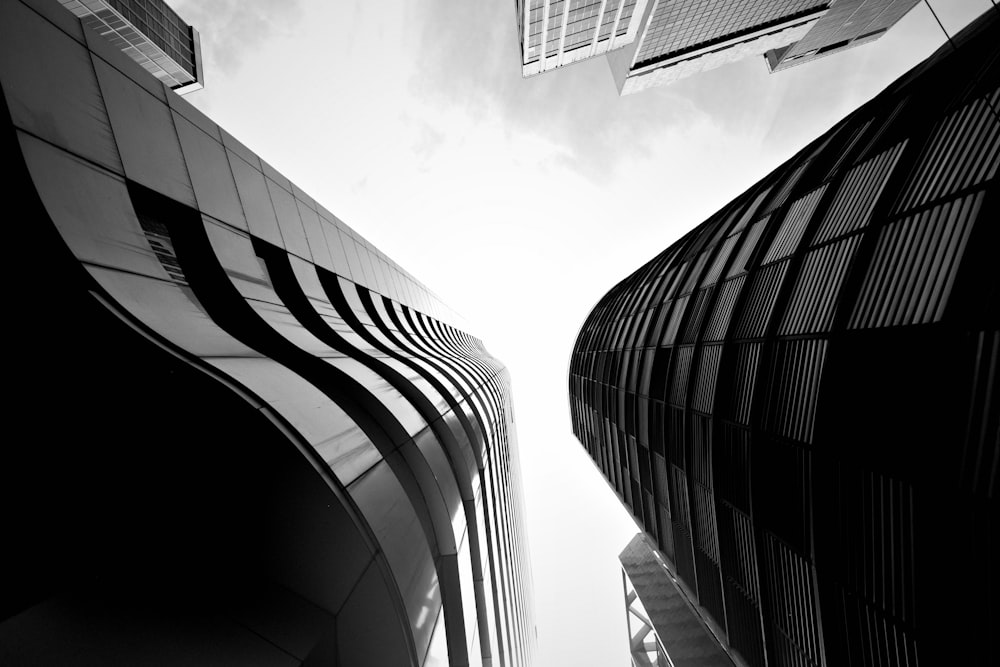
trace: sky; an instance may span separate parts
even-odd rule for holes
[[[770,76],[762,59],[749,59],[632,96],[619,97],[605,58],[599,57],[529,79],[522,79],[514,2],[502,0],[172,0],[172,7],[201,33],[206,88],[185,97],[417,278],[467,319],[470,328],[511,371],[533,573],[538,644],[536,666],[608,667],[629,665],[624,601],[618,555],[638,529],[571,432],[567,387],[568,360],[582,321],[605,292],[938,48],[946,38],[923,2],[879,41]],[[947,31],[953,34],[992,5],[989,0],[931,0]]]

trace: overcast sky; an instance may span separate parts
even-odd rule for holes
[[[201,32],[206,88],[186,98],[464,314],[472,330],[511,369],[533,565],[538,638],[537,666],[609,667],[629,665],[618,554],[637,529],[571,432],[567,394],[568,361],[579,327],[596,301],[611,287],[940,46],[945,38],[923,3],[878,42],[771,76],[762,58],[743,61],[657,89],[620,99],[603,56],[527,80],[521,78],[514,3],[508,0],[172,0],[175,9]],[[990,0],[931,0],[947,29],[953,33],[990,6]]]

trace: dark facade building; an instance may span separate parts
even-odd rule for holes
[[[6,566],[0,579],[0,665],[480,665],[529,666],[535,637],[516,442],[507,371],[429,290],[277,171],[52,0],[0,2],[0,113],[8,204],[8,416],[11,426],[0,455]]]
[[[993,635],[1000,622],[997,600],[997,473],[1000,456],[998,373],[1000,369],[1000,292],[995,260],[1000,243],[1000,119],[999,11],[990,10],[944,47],[608,292],[585,320],[572,355],[569,382],[573,431],[659,551],[692,606],[736,665],[855,666],[859,665],[996,664],[1000,661]]]
[[[95,30],[177,93],[184,94],[201,89],[204,81],[199,33],[162,0],[58,0],[62,5],[82,20],[83,24]]]

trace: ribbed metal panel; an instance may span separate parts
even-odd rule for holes
[[[714,304],[710,318],[702,337],[703,341],[718,341],[724,338],[729,327],[735,305],[745,281],[745,276],[739,276],[724,282],[720,288],[720,292]]]
[[[728,634],[730,645],[737,650],[750,667],[764,667],[767,663],[765,658],[759,606],[748,597],[744,589],[740,587],[730,578],[726,576],[724,584]]]
[[[722,349],[722,345],[707,345],[702,348],[699,360],[695,387],[692,397],[692,409],[700,412],[711,413],[714,405],[715,389]]]
[[[837,654],[842,654],[843,664],[874,665],[889,667],[919,667],[918,653],[913,634],[895,623],[878,610],[863,600],[850,595],[844,594],[841,599],[843,606],[841,612],[846,621],[845,634],[846,645],[833,647]]]
[[[714,285],[719,280],[726,262],[739,240],[739,234],[733,234],[726,238],[723,242],[719,250],[701,283],[703,287]]]
[[[727,272],[727,278],[746,272],[749,268],[749,263],[760,239],[767,226],[770,217],[766,216],[749,227],[742,237],[742,241],[740,248]]]
[[[766,212],[770,212],[782,206],[787,200],[798,183],[804,172],[809,165],[809,160],[805,160],[795,168],[795,169],[787,178],[782,185],[780,190],[776,193],[773,199],[769,201],[766,208]]]
[[[733,234],[743,230],[752,219],[757,216],[760,205],[769,194],[773,186],[767,186],[760,191],[755,197],[753,201],[747,206],[739,220],[729,232]]]
[[[718,566],[704,550],[700,545],[694,551],[695,561],[697,569],[697,587],[699,602],[717,622],[724,631],[726,618],[720,574]]]
[[[911,485],[874,472],[841,471],[841,479],[844,487],[856,492],[844,496],[840,504],[839,525],[842,552],[838,565],[842,568],[844,585],[847,590],[874,605],[901,622],[914,622],[915,536],[913,530],[913,491]]]
[[[843,147],[839,149],[837,158],[835,162],[828,172],[824,180],[829,180],[835,176],[845,161],[850,155],[852,150],[872,123],[872,119],[869,119],[862,125],[853,130],[850,137],[845,143]]]
[[[790,263],[786,260],[768,266],[761,269],[754,274],[750,288],[750,293],[743,307],[735,334],[737,339],[756,338],[762,336],[769,320],[777,298],[779,289]]]
[[[714,486],[718,496],[747,514],[750,510],[750,466],[751,458],[749,430],[732,424],[724,423],[721,428],[723,437],[715,439],[714,472]]]
[[[855,236],[807,253],[791,298],[778,331],[779,335],[826,332],[830,329],[842,283],[859,244],[859,237]]]
[[[713,249],[709,249],[699,254],[690,271],[679,294],[686,294],[691,292],[697,287],[702,272],[711,256]]]
[[[718,531],[716,525],[714,498],[711,489],[698,482],[692,482],[692,489],[693,511],[692,516],[698,548],[705,553],[716,567],[719,561],[718,542]]]
[[[981,184],[995,176],[1000,165],[1000,123],[995,116],[996,110],[1000,105],[1000,88],[991,94],[989,105],[985,97],[977,99],[945,118],[935,130],[933,138],[922,155],[896,210],[902,212],[961,190]]]
[[[802,340],[779,341],[776,346],[773,375],[770,384],[766,426],[769,431],[806,443],[812,442],[815,423],[815,412],[827,347],[827,340]]]
[[[869,224],[872,211],[907,142],[905,141],[850,170],[845,177],[816,235],[813,244],[818,244],[857,230]]]
[[[684,296],[674,300],[667,325],[665,329],[661,343],[663,345],[671,345],[675,343],[686,308],[690,296]]]
[[[991,499],[995,498],[998,468],[1000,464],[1000,455],[996,443],[1000,429],[1000,389],[998,385],[998,376],[1000,369],[1000,331],[980,332],[975,336],[975,360],[965,438],[960,467],[961,485],[972,493]]]
[[[730,379],[731,385],[729,416],[732,420],[742,424],[749,424],[753,396],[758,374],[758,367],[761,347],[760,343],[746,343],[734,346],[735,361]]]
[[[772,633],[777,665],[819,665],[821,661],[821,650],[815,606],[816,602],[812,572],[809,563],[773,536],[765,534],[764,543],[769,609],[767,616],[776,630]]]
[[[882,143],[882,138],[891,127],[896,123],[897,119],[907,106],[909,101],[909,97],[904,96],[895,104],[891,112],[884,117],[877,131],[873,133],[863,149],[861,149],[855,157],[853,163],[856,164],[867,159],[872,151],[878,148],[880,143]]]
[[[693,343],[696,341],[702,322],[708,310],[712,288],[704,288],[695,293],[689,311],[688,319],[684,329],[684,333],[679,342],[683,344]]]
[[[687,389],[690,376],[694,350],[693,346],[686,346],[677,349],[673,378],[670,395],[670,403],[677,406],[685,406]]]
[[[722,568],[748,599],[756,603],[760,601],[754,530],[751,519],[748,515],[725,501],[720,501],[717,505]]]
[[[687,477],[683,470],[674,465],[670,465],[669,471],[671,479],[670,483],[671,499],[671,512],[673,520],[681,526],[689,534],[690,530],[689,517],[690,513],[689,509],[687,481]]]
[[[930,209],[891,224],[881,230],[876,250],[866,276],[851,319],[850,329],[919,324],[939,321],[943,316],[966,244],[981,207],[984,195],[980,192]]]
[[[825,184],[797,200],[792,204],[761,264],[768,264],[788,256],[793,253],[798,246],[817,206],[827,187]]]

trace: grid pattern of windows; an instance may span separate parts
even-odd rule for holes
[[[607,0],[605,10],[601,20],[600,30],[598,36],[598,40],[605,40],[609,38],[614,27],[618,10],[621,4],[621,0]]]
[[[725,0],[679,0],[671,1],[659,0],[648,21],[635,60],[639,64],[670,56],[769,27],[823,8],[829,4],[829,0],[750,0],[738,3],[732,3]]]
[[[526,62],[531,62],[537,60],[542,39],[544,24],[544,4],[545,0],[531,0],[529,12],[528,51],[526,55]]]
[[[149,38],[187,71],[194,72],[194,56],[190,28],[163,0],[107,0],[108,4],[121,14],[141,32]]]
[[[571,0],[568,19],[564,49],[569,50],[587,45],[592,42],[600,15],[602,0]]]
[[[521,39],[523,75],[528,76],[560,67],[625,46],[631,41],[628,30],[633,12],[642,11],[647,0],[527,0],[517,3],[519,34]]]
[[[548,8],[548,28],[546,34],[546,56],[550,56],[554,55],[559,51],[564,25],[564,7],[566,0],[552,0]]]
[[[598,302],[581,328],[570,364],[569,385],[574,432],[668,559],[668,564],[721,629],[723,640],[749,665],[887,664],[911,667],[951,648],[941,626],[958,633],[971,614],[954,617],[957,598],[981,620],[996,614],[997,603],[975,594],[997,552],[972,536],[954,548],[939,546],[995,521],[995,485],[987,473],[1000,457],[993,386],[1000,356],[1000,295],[996,288],[995,250],[1000,244],[997,178],[1000,124],[986,101],[999,102],[1000,61],[993,57],[1000,30],[998,14],[989,12],[959,38],[957,52],[946,46],[926,64],[852,114],[718,213],[614,287]],[[652,463],[605,456],[614,435],[650,455]],[[983,640],[976,648],[978,661],[986,663]]]
[[[96,31],[113,46],[123,52],[164,83],[182,94],[200,88],[201,63],[196,31],[160,0],[59,0],[60,4],[79,18],[88,27]]]

